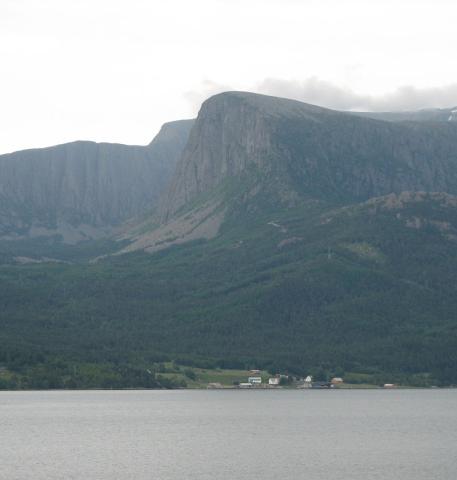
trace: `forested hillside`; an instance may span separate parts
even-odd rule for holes
[[[73,366],[84,364],[109,365],[109,369],[141,367],[144,371],[159,360],[177,360],[187,364],[233,367],[256,366],[302,374],[322,368],[330,371],[371,373],[381,382],[397,377],[408,383],[423,385],[457,383],[455,374],[457,330],[456,253],[457,229],[456,198],[442,195],[405,194],[373,200],[361,205],[337,209],[314,203],[303,209],[280,212],[260,219],[246,231],[246,223],[229,229],[216,239],[172,248],[156,254],[134,253],[90,265],[3,266],[0,270],[2,363],[18,374],[32,375],[37,364],[42,364],[44,380],[53,375],[72,384]]]
[[[262,368],[270,371],[370,379],[371,384],[394,383],[422,386],[457,385],[457,126],[448,120],[388,121],[328,110],[288,100],[236,92],[216,96],[205,102],[191,131],[168,189],[162,196],[156,212],[122,226],[122,234],[72,247],[46,243],[0,244],[0,388],[170,387],[178,386],[162,375],[164,362],[203,368]]]

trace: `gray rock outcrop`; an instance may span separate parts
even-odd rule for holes
[[[75,243],[80,240],[99,237],[109,233],[111,228],[132,217],[144,214],[154,207],[162,191],[166,187],[187,140],[192,121],[179,121],[165,124],[149,146],[137,146],[79,141],[47,148],[27,150],[0,156],[0,237],[9,239],[52,235],[59,234],[67,243]]]
[[[161,204],[161,219],[165,222],[200,196],[209,192],[230,178],[238,180],[247,176],[257,177],[257,193],[267,192],[272,204],[288,203],[295,198],[316,198],[328,201],[362,201],[372,197],[409,190],[457,192],[457,125],[453,122],[389,122],[321,108],[295,101],[242,92],[230,92],[214,96],[203,104],[171,183],[170,189]],[[250,181],[249,186],[254,193],[250,198],[256,197]]]

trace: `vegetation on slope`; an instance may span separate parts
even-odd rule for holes
[[[58,386],[163,386],[157,374],[144,374],[159,362],[170,360],[199,368],[259,368],[300,374],[327,372],[368,374],[378,383],[394,381],[419,385],[457,384],[457,294],[456,212],[445,196],[420,195],[411,197],[393,197],[345,208],[333,208],[315,201],[288,211],[242,214],[214,240],[187,244],[150,255],[139,253],[110,258],[96,264],[1,265],[0,270],[0,364],[17,377],[19,386],[27,387],[54,384]],[[98,371],[92,377],[80,374],[86,368]]]

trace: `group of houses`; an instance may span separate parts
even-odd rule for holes
[[[263,381],[259,370],[251,370],[250,372],[251,376],[248,377],[247,382],[242,382],[239,384],[239,388],[257,388],[261,387],[266,388],[273,388],[289,384],[289,377],[286,375],[278,374],[268,379],[268,383],[263,384]],[[323,381],[314,381],[312,376],[310,375],[303,379],[299,379],[296,383],[297,388],[335,388],[335,386],[340,385],[344,383],[343,379],[339,377],[332,378],[329,382]]]
[[[312,375],[308,375],[307,377],[298,379],[293,379],[287,375],[279,374],[268,378],[268,380],[264,377],[262,378],[260,370],[253,369],[249,371],[249,375],[246,382],[234,382],[234,385],[238,388],[245,389],[260,388],[264,389],[273,388],[279,388],[283,386],[291,386],[305,389],[309,388],[316,389],[332,389],[341,386],[345,383],[342,377],[334,377],[329,381],[314,380]],[[214,383],[209,383],[206,388],[224,388],[222,384],[218,382]],[[397,388],[397,385],[392,383],[387,383],[381,386],[387,389]]]

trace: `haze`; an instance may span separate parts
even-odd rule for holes
[[[401,109],[453,106],[457,104],[457,64],[455,60],[455,22],[457,7],[455,1],[417,0],[370,2],[354,0],[301,1],[295,0],[170,0],[166,2],[107,0],[39,0],[2,0],[0,7],[0,153],[81,139],[140,144],[148,143],[163,122],[195,116],[201,101],[211,94],[230,89],[248,90],[294,98],[334,108],[366,110]]]

